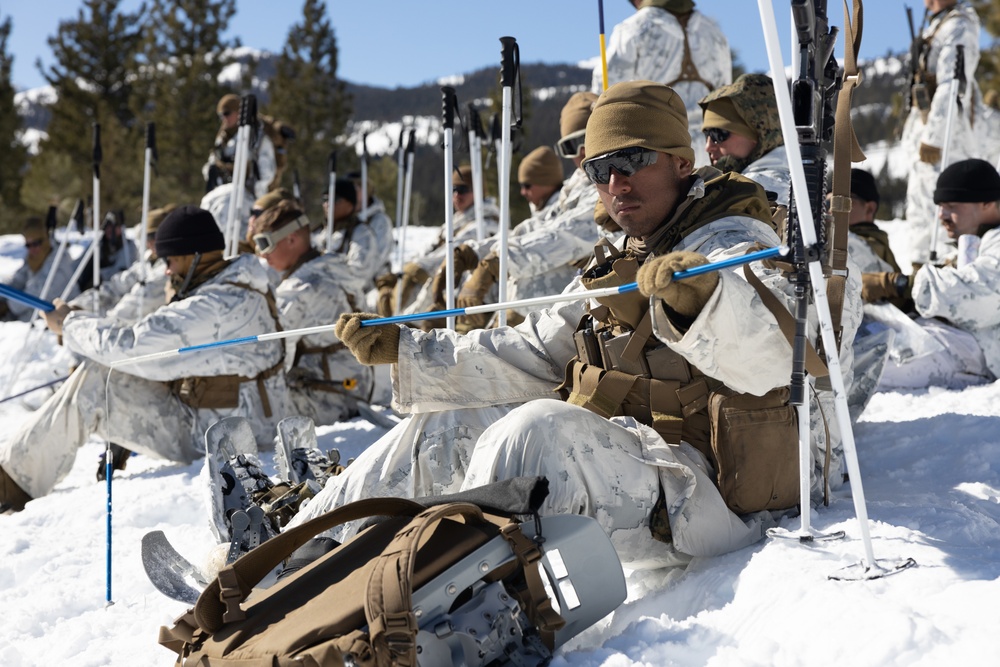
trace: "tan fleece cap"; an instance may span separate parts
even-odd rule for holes
[[[452,172],[452,186],[465,185],[471,187],[473,186],[472,166],[468,164],[463,164],[458,167],[458,169]]]
[[[683,102],[674,90],[663,84],[645,80],[616,83],[599,96],[586,127],[585,151],[588,158],[596,158],[611,152],[632,147],[641,147],[678,156],[693,162],[694,156],[687,124],[687,112]]]
[[[227,94],[220,99],[217,105],[217,115],[227,111],[237,111],[240,109],[241,99],[238,95],[232,94]]]
[[[591,92],[577,92],[571,96],[563,108],[560,115],[560,139],[586,128],[588,120],[592,112],[592,107],[598,96]]]
[[[153,209],[148,212],[146,226],[147,234],[154,234],[167,215],[176,208],[176,205],[171,203],[161,208]]]
[[[273,207],[282,201],[288,200],[297,203],[292,192],[285,188],[278,188],[268,192],[259,198],[254,203],[253,208],[265,211]]]
[[[710,101],[704,109],[702,128],[706,129],[719,128],[756,141],[759,139],[758,133],[746,124],[730,98],[721,98]]]
[[[518,182],[532,185],[553,186],[561,186],[564,180],[563,175],[562,163],[551,147],[542,146],[535,149],[521,160],[518,171]]]

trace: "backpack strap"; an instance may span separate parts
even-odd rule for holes
[[[217,578],[208,585],[198,600],[193,610],[193,622],[200,628],[208,632],[217,632],[225,623],[244,619],[245,614],[240,605],[259,582],[293,552],[318,534],[348,522],[377,515],[415,516],[424,510],[422,506],[410,500],[399,498],[370,498],[350,503],[283,532],[262,544],[222,570]]]

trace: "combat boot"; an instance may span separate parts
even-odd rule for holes
[[[23,510],[27,502],[32,499],[8,474],[3,468],[0,468],[0,514],[11,514]]]

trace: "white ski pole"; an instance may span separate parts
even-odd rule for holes
[[[441,90],[442,94],[442,112],[444,168],[445,206],[445,228],[446,308],[450,310],[455,308],[454,228],[453,206],[451,204],[451,179],[453,168],[454,112],[457,105],[455,91],[452,86],[442,86]],[[456,317],[447,317],[446,322],[447,328],[454,330],[456,323]]]
[[[142,200],[142,210],[140,223],[141,227],[138,252],[141,264],[140,273],[140,283],[144,285],[149,280],[149,266],[145,259],[146,248],[148,243],[148,219],[150,208],[151,178],[152,168],[156,158],[155,133],[155,124],[151,122],[146,124],[146,142],[144,160],[143,193]],[[138,297],[138,309],[137,316],[141,316],[144,311],[144,290],[140,290]]]
[[[474,200],[474,209],[476,224],[477,242],[482,243],[486,237],[484,209],[482,154],[482,140],[485,136],[482,126],[480,116],[473,103],[467,103],[469,123],[468,136]]]
[[[415,129],[411,128],[408,133],[406,149],[406,158],[402,222],[402,227],[398,245],[400,271],[405,264],[406,255],[405,250],[410,210],[415,147]],[[396,296],[396,312],[399,313],[402,309],[402,289],[397,289]]]
[[[856,514],[864,545],[866,561],[861,563],[865,578],[891,573],[878,565],[875,559],[870,535],[861,474],[846,399],[846,394],[822,268],[820,260],[817,256],[808,265],[815,306],[835,400],[837,422],[840,428]],[[758,4],[767,51],[792,180],[792,191],[800,218],[800,230],[805,248],[814,248],[817,243],[814,219],[808,196],[808,191],[789,92],[783,76],[784,68],[780,52],[780,44],[771,0],[758,0]],[[809,507],[802,507],[803,512],[809,511]]]
[[[336,163],[337,155],[335,150],[330,152],[328,160],[328,178],[327,201],[327,214],[325,234],[325,253],[333,253],[333,236],[334,220],[336,173]]]
[[[100,166],[102,159],[102,154],[100,136],[100,124],[95,122],[93,126],[93,190],[92,220],[94,239],[92,285],[95,289],[94,298],[94,313],[100,313],[100,301],[96,290],[100,284],[100,245],[102,232],[100,226]]]
[[[399,244],[401,240],[402,218],[402,208],[404,184],[405,172],[405,129],[401,123],[397,153],[397,188],[395,217],[396,243],[395,252],[396,266],[394,272],[398,275],[402,268],[402,263],[400,259]]]
[[[501,80],[502,93],[501,148],[503,160],[499,178],[500,184],[500,230],[498,242],[499,252],[498,301],[502,302],[506,300],[507,292],[508,255],[507,248],[509,234],[510,210],[509,198],[510,188],[512,103],[514,82],[519,76],[519,52],[516,40],[512,37],[503,37],[499,39],[502,45]],[[506,325],[506,311],[502,310],[497,313],[497,324],[502,327]]]
[[[958,105],[961,94],[960,85],[960,72],[964,71],[964,45],[958,45],[956,55],[955,74],[950,82],[944,139],[941,156],[940,171],[944,171],[949,166],[951,147],[955,117],[955,110]],[[936,219],[932,221],[930,246],[928,256],[931,263],[937,261],[937,250],[940,226],[939,222],[941,206],[935,208]]]
[[[368,213],[368,166],[367,143],[367,131],[362,135],[361,170],[361,210],[359,216],[362,221],[367,221]]]

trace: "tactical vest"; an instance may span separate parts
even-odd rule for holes
[[[171,391],[175,395],[185,404],[196,409],[229,409],[238,407],[240,385],[247,382],[256,382],[265,417],[271,418],[273,414],[265,384],[265,381],[281,372],[284,359],[283,352],[277,362],[271,367],[251,377],[235,375],[205,376],[195,376],[177,379],[167,383]],[[271,315],[275,322],[276,331],[282,331],[278,316],[278,311],[274,297],[270,290],[262,293],[245,283],[227,282],[226,284],[255,292],[265,297]]]
[[[680,82],[698,82],[704,84],[709,91],[714,90],[715,86],[701,76],[693,59],[691,52],[688,35],[687,25],[693,13],[678,15],[674,15],[682,28],[683,36],[683,50],[680,74],[673,80],[665,84],[671,87]]]
[[[798,503],[797,431],[794,407],[788,405],[788,387],[779,387],[760,397],[736,393],[726,388],[722,382],[704,374],[653,335],[649,299],[636,291],[604,298],[584,316],[574,336],[578,355],[567,364],[564,381],[558,390],[566,401],[606,417],[630,416],[654,429],[669,444],[679,444],[682,440],[699,449],[715,469],[715,480],[728,506],[739,515],[764,509],[786,509]],[[686,201],[670,223],[679,233],[663,235],[650,253],[663,255],[673,249],[681,239],[712,221],[731,215],[751,215],[760,220],[768,205],[760,196],[758,187],[737,174],[727,174],[706,183],[706,197]],[[598,245],[596,263],[581,276],[586,289],[601,289],[635,282],[639,261],[632,251],[620,251],[605,241]]]

